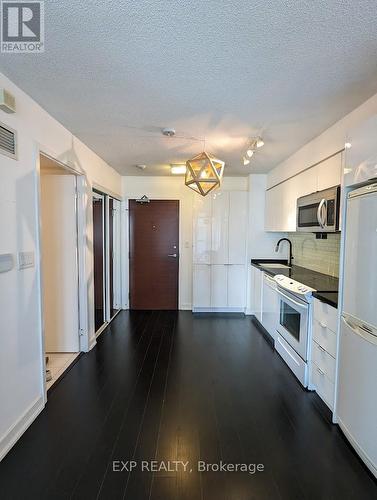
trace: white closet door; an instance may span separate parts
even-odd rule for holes
[[[194,265],[193,274],[193,308],[207,307],[208,309],[211,305],[211,265]]]
[[[227,308],[227,286],[228,276],[227,270],[228,266],[224,265],[211,265],[211,307],[218,308]]]
[[[193,237],[194,241],[193,250],[193,260],[194,264],[210,264],[211,252],[211,236],[212,200],[210,196],[203,198],[196,195],[194,205],[194,212]]]
[[[246,271],[244,265],[228,265],[228,307],[233,308],[244,308],[246,300]]]
[[[43,296],[44,318],[44,336],[46,352],[79,352],[78,272],[77,267],[77,237],[75,203],[76,179],[74,175],[41,175],[42,235]]]
[[[247,224],[247,192],[230,192],[229,197],[229,264],[245,264],[246,256],[246,246]]]
[[[211,254],[211,264],[227,264],[229,255],[228,243],[229,239],[228,231],[229,213],[229,192],[217,192],[212,199],[212,231]]]

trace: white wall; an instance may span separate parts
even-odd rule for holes
[[[122,178],[123,184],[123,194],[124,198],[139,198],[143,195],[147,195],[151,199],[176,199],[180,201],[180,255],[179,278],[179,308],[191,310],[192,304],[192,252],[193,204],[194,196],[200,196],[184,185],[184,177],[180,176],[175,177],[139,176],[126,176]],[[227,191],[232,190],[247,190],[247,177],[224,177],[221,190]],[[128,297],[128,289],[124,295]]]
[[[267,188],[271,187],[293,175],[343,149],[346,141],[348,132],[355,127],[371,116],[377,113],[377,94],[376,94],[314,139],[300,149],[268,173]]]
[[[267,182],[267,175],[263,174],[253,174],[248,176],[249,204],[248,242],[248,275],[247,298],[247,314],[254,314],[255,310],[253,293],[254,293],[253,271],[250,264],[251,259],[288,259],[288,245],[281,245],[278,253],[275,252],[276,243],[282,237],[287,237],[286,233],[269,233],[264,230],[265,216],[265,201]]]
[[[43,406],[44,396],[43,392],[40,311],[38,233],[36,176],[37,154],[38,148],[58,159],[79,169],[86,176],[88,184],[87,201],[90,195],[90,184],[95,183],[119,195],[121,191],[121,178],[116,172],[47,113],[42,108],[4,76],[0,74],[0,87],[9,90],[16,98],[17,113],[8,115],[0,111],[0,121],[16,130],[18,134],[18,161],[0,155],[0,253],[10,253],[14,256],[21,251],[34,251],[36,256],[36,266],[19,272],[16,267],[11,271],[0,275],[0,311],[2,322],[0,335],[0,459]],[[91,235],[91,204],[87,202],[87,245],[86,262],[87,266],[88,310],[90,320],[88,331],[92,343],[94,338],[93,309],[92,248]]]

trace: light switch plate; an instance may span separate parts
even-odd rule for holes
[[[19,270],[34,267],[34,252],[19,252],[18,257],[18,266]]]
[[[13,255],[11,254],[0,254],[0,273],[3,273],[8,272],[13,269],[14,265]]]

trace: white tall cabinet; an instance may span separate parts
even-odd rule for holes
[[[203,197],[195,196],[194,209],[193,232],[194,239],[193,258],[193,311],[200,312],[210,311],[227,312],[244,312],[246,305],[246,284],[247,276],[246,247],[248,218],[247,209],[247,192],[241,191],[224,191]]]

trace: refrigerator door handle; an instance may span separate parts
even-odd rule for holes
[[[369,342],[377,346],[377,335],[374,334],[370,328],[363,324],[359,324],[350,317],[348,315],[342,314],[342,319],[347,326],[357,335]]]

